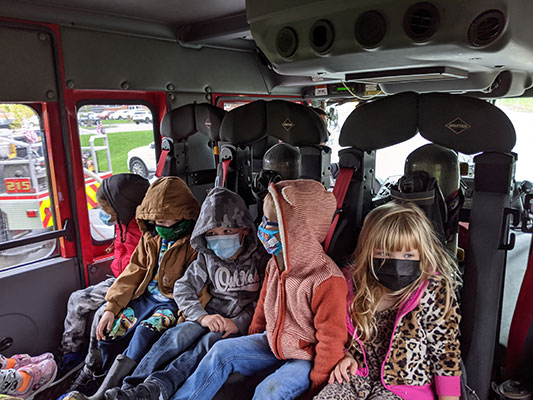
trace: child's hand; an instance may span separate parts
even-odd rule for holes
[[[336,381],[341,384],[343,383],[343,378],[347,382],[349,382],[350,378],[348,374],[348,370],[351,375],[355,375],[357,371],[357,367],[358,367],[357,363],[349,352],[346,352],[344,358],[339,362],[331,373],[328,382],[330,384],[332,384]]]
[[[96,334],[97,340],[101,340],[104,339],[106,333],[109,332],[112,327],[114,320],[115,316],[114,315],[111,311],[105,311],[102,316],[98,324]]]
[[[201,317],[198,321],[201,326],[209,328],[211,332],[219,332],[221,333],[225,331],[226,323],[225,318],[218,314],[214,314],[212,315],[205,315]]]
[[[224,331],[225,331],[224,335],[222,337],[223,339],[228,337],[229,335],[238,333],[240,331],[239,330],[235,323],[230,319],[229,318],[225,318],[225,327]]]

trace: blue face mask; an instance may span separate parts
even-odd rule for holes
[[[111,215],[107,213],[102,209],[100,209],[99,214],[99,218],[105,225],[112,226],[116,224],[116,221],[111,221],[109,220],[113,217]]]
[[[228,259],[232,257],[242,246],[240,242],[240,233],[230,235],[221,235],[207,236],[205,237],[207,245],[207,248],[211,250],[220,258]]]
[[[269,226],[275,227],[279,227],[277,223],[267,221],[265,217],[263,217],[263,222],[259,225],[257,234],[259,239],[265,248],[268,253],[277,256],[282,250],[282,245],[279,241],[275,236],[276,233],[279,233],[279,230],[270,230],[265,228]]]

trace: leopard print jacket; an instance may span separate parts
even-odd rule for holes
[[[421,386],[431,384],[436,376],[460,376],[460,347],[458,338],[460,317],[456,298],[452,295],[450,312],[443,319],[446,297],[446,286],[443,278],[438,275],[433,275],[428,281],[426,289],[421,295],[420,300],[409,307],[400,307],[396,319],[396,325],[388,352],[382,369],[383,381],[387,386],[396,385]],[[363,350],[358,341],[352,340],[350,350],[359,366],[365,365]]]

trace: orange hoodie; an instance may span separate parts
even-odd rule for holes
[[[265,279],[253,319],[249,329],[250,334],[266,331],[269,344],[275,356],[280,359],[292,359],[315,360],[310,376],[313,391],[325,384],[331,371],[342,357],[347,331],[345,313],[345,307],[347,288],[343,275],[337,266],[325,253],[322,246],[336,208],[336,201],[334,195],[326,190],[319,182],[311,180],[281,181],[268,187],[276,207],[285,266],[285,270],[281,271],[274,256],[268,263]]]

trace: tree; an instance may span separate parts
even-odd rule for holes
[[[28,106],[21,104],[0,104],[0,112],[1,118],[11,121],[10,126],[13,129],[18,129],[22,127],[24,120],[29,121],[30,118],[37,115],[33,109]]]

